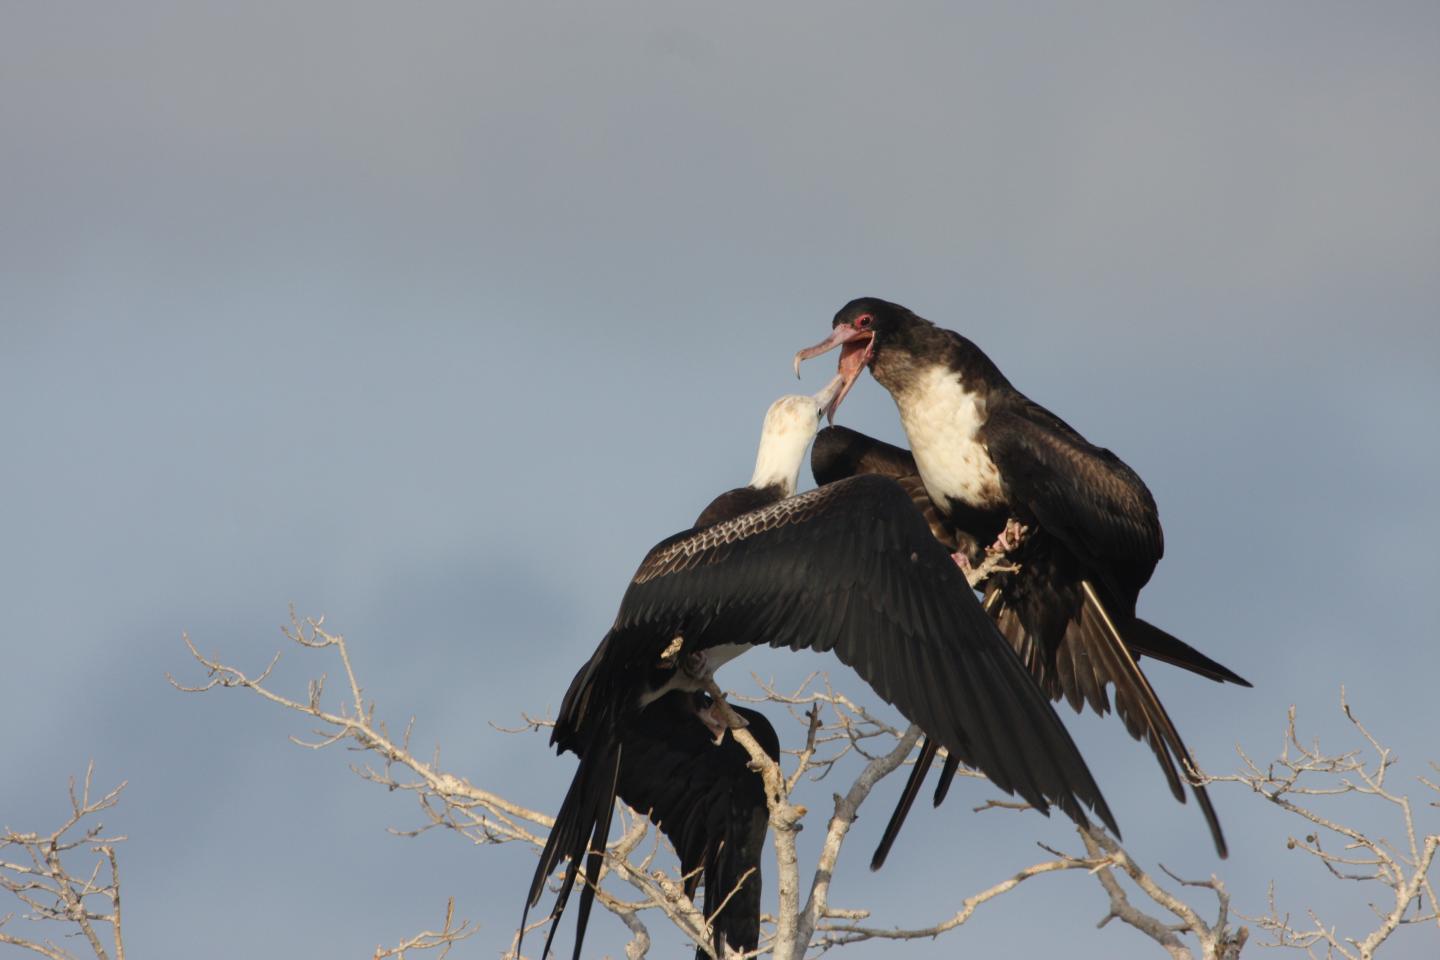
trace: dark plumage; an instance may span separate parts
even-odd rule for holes
[[[797,362],[841,345],[841,399],[866,366],[895,399],[914,455],[868,447],[851,437],[817,440],[817,447],[851,450],[825,467],[838,475],[849,466],[866,473],[865,458],[912,466],[922,481],[937,534],[970,561],[1002,533],[1011,517],[1027,525],[1029,533],[1012,556],[1022,569],[989,579],[985,605],[1042,687],[1054,700],[1063,696],[1077,709],[1086,702],[1099,713],[1108,712],[1107,684],[1115,687],[1116,708],[1131,734],[1150,743],[1176,797],[1184,802],[1182,765],[1192,758],[1135,660],[1144,653],[1216,680],[1250,685],[1233,672],[1136,616],[1136,600],[1163,553],[1163,537],[1153,496],[1138,475],[1110,451],[1093,445],[1065,422],[1015,389],[990,359],[967,338],[934,325],[901,306],[871,297],[853,301],[836,314],[830,339],[797,355]],[[1227,855],[1223,834],[1205,789],[1191,784],[1221,857]],[[908,788],[897,817],[912,798],[917,783]],[[878,471],[894,476],[894,466]]]
[[[870,437],[842,426],[832,426],[819,431],[814,442],[811,455],[812,474],[817,485],[821,486],[856,475],[873,474],[890,478],[901,486],[924,517],[936,539],[953,552],[973,553],[976,546],[972,538],[953,527],[934,505],[926,492],[913,458],[908,450]]]
[[[718,746],[694,714],[710,706],[708,695],[674,690],[643,709],[624,741],[617,792],[630,807],[645,813],[667,835],[679,856],[686,894],[693,899],[700,884],[706,888],[702,910],[712,921],[714,953],[723,957],[723,943],[742,953],[758,948],[762,889],[760,863],[769,822],[763,779],[750,766],[750,755],[728,734]],[[731,705],[747,724],[747,729],[771,760],[780,761],[780,741],[768,719],[756,710]],[[696,960],[705,958],[704,950],[697,948]]]
[[[707,527],[684,531],[653,547],[634,577],[611,629],[564,697],[551,742],[580,756],[580,764],[532,881],[526,908],[537,901],[546,878],[564,856],[570,859],[552,915],[557,918],[575,881],[581,855],[587,857],[587,876],[597,875],[619,781],[624,775],[627,737],[652,697],[696,686],[687,669],[708,671],[745,648],[763,644],[794,649],[832,650],[879,694],[955,756],[986,773],[996,785],[1047,812],[1052,804],[1083,824],[1087,805],[1113,830],[1115,823],[1083,760],[1050,705],[983,611],[944,547],[937,543],[906,492],[884,477],[860,476],[778,501]],[[576,955],[594,895],[588,886],[581,890]],[[678,636],[679,650],[661,660]]]
[[[737,488],[719,496],[707,506],[697,519],[695,529],[707,527],[722,521],[776,502],[788,495],[783,484],[776,483],[759,487],[749,486]]]

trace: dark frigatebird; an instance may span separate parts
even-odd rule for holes
[[[816,397],[785,397],[770,408],[751,485],[722,494],[703,511],[697,525],[652,547],[634,576],[612,627],[562,699],[551,742],[581,758],[527,893],[526,911],[538,901],[547,876],[568,857],[553,910],[551,939],[584,857],[587,880],[581,889],[574,957],[578,957],[606,844],[617,785],[625,774],[627,735],[647,706],[670,692],[701,690],[721,664],[755,645],[834,652],[882,697],[960,760],[985,772],[997,786],[1047,812],[1052,804],[1082,824],[1087,806],[1114,830],[1113,817],[1077,749],[1046,698],[982,609],[947,549],[937,542],[902,487],[882,476],[859,476],[793,496],[805,451],[842,381],[839,377]]]
[[[963,568],[990,551],[1005,551],[1020,567],[988,578],[984,606],[1051,699],[1065,697],[1078,712],[1085,703],[1102,715],[1110,709],[1106,686],[1113,684],[1116,710],[1132,736],[1149,743],[1176,799],[1185,802],[1184,784],[1189,782],[1221,858],[1228,850],[1208,792],[1187,774],[1197,766],[1136,660],[1148,655],[1215,680],[1250,686],[1243,678],[1136,615],[1136,600],[1163,553],[1163,537],[1154,498],[1136,473],[1109,450],[1094,445],[1057,416],[1016,390],[988,357],[966,337],[938,327],[901,306],[874,297],[851,301],[835,315],[831,337],[796,354],[795,364],[839,346],[842,384],[827,412],[830,418],[865,367],[893,395],[913,453],[849,432],[817,441],[817,482],[865,471],[891,476],[919,475],[923,489],[908,488],[918,507],[927,511],[936,537],[949,545]],[[872,866],[881,863],[938,747],[928,739]],[[948,758],[935,798],[939,803],[954,773],[956,758]]]
[[[712,706],[706,693],[674,690],[644,708],[622,736],[622,756],[616,788],[617,795],[633,809],[643,812],[668,836],[679,858],[684,891],[693,900],[702,882],[705,892],[702,910],[711,923],[714,956],[725,957],[725,946],[744,954],[758,949],[762,887],[760,865],[769,817],[763,779],[751,766],[751,757],[733,736],[724,736],[719,744],[696,715],[709,715]],[[730,704],[772,762],[780,759],[779,738],[767,718],[756,710]],[[705,960],[706,950],[697,946],[696,960]]]

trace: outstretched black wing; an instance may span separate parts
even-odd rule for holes
[[[949,550],[978,558],[977,544],[973,537],[954,528],[934,505],[919,474],[913,455],[909,450],[871,437],[848,427],[833,425],[819,431],[811,450],[811,469],[816,483],[821,486],[858,475],[874,474],[894,479],[905,491],[930,528],[933,536]],[[925,736],[919,744],[919,753],[871,861],[872,871],[882,867],[939,751],[939,742]],[[948,759],[934,797],[937,807],[956,773],[955,761]]]
[[[559,712],[552,742],[579,755],[580,764],[533,877],[525,910],[537,903],[546,879],[563,858],[570,858],[551,917],[558,920],[576,880],[582,856],[589,877],[598,875],[632,722],[646,702],[693,652],[723,657],[757,644],[834,652],[877,692],[955,757],[984,772],[997,785],[1047,813],[1051,804],[1083,824],[1087,805],[1114,831],[1115,820],[1072,740],[1019,659],[983,611],[968,584],[900,485],[880,476],[861,476],[831,484],[711,526],[675,535],[653,548],[631,581],[612,629],[572,683]],[[589,883],[581,888],[577,924],[576,957],[595,895]]]
[[[617,793],[632,808],[648,815],[670,840],[679,857],[687,895],[693,897],[702,881],[706,892],[702,909],[711,921],[716,955],[723,955],[722,943],[744,953],[756,950],[759,938],[762,888],[760,865],[769,816],[761,775],[750,768],[750,755],[728,733],[718,746],[694,713],[710,704],[705,694],[673,691],[646,707],[626,734]],[[767,718],[757,711],[731,705],[748,722],[748,730],[773,761],[779,761],[779,739]],[[703,960],[704,951],[697,948],[697,960]]]
[[[994,576],[987,582],[984,606],[1051,700],[1066,699],[1077,712],[1087,703],[1102,716],[1111,708],[1107,687],[1114,686],[1114,707],[1132,736],[1150,745],[1174,795],[1184,803],[1182,768],[1195,763],[1137,661],[1143,653],[1217,681],[1250,686],[1242,677],[1166,632],[1133,616],[1134,602],[1106,602],[1111,592],[1086,580],[1082,556],[1069,548],[1068,540],[1095,537],[1090,556],[1102,556],[1138,545],[1151,556],[1135,589],[1144,583],[1163,549],[1152,498],[1137,475],[1110,453],[1090,446],[1067,425],[1037,405],[1025,401],[1028,419],[991,414],[990,453],[1040,527],[1020,548],[1020,571]],[[934,742],[926,741],[871,865],[881,866],[937,752]],[[850,431],[844,446],[855,469],[874,469],[877,462],[899,463],[895,447]],[[1227,848],[1215,812],[1204,787],[1193,787],[1219,853],[1224,856]],[[936,804],[942,799],[955,772],[954,758],[948,760],[936,790]],[[922,512],[934,509],[922,490],[914,497]],[[1059,470],[1063,476],[1023,482]],[[1054,644],[1041,644],[1040,637],[1059,638]],[[1115,609],[1132,611],[1117,619]],[[1047,516],[1060,530],[1045,526]],[[1011,481],[1010,470],[1023,480]]]
[[[818,487],[853,476],[871,474],[887,477],[898,483],[924,517],[936,539],[953,552],[973,553],[976,545],[972,539],[949,524],[934,505],[925,488],[912,454],[909,450],[870,437],[844,426],[832,425],[818,432],[811,451],[811,470]]]
[[[683,637],[686,652],[726,645],[759,645],[833,651],[880,695],[961,760],[985,772],[996,785],[1047,812],[1052,803],[1078,822],[1086,822],[1082,803],[1114,829],[1113,818],[1076,747],[1039,689],[984,612],[946,549],[937,542],[907,493],[894,482],[878,476],[860,476],[828,485],[705,529],[671,538],[651,551],[627,591],[611,635],[614,662],[640,669],[673,637]]]

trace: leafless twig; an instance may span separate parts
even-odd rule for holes
[[[445,960],[454,944],[471,936],[477,932],[477,928],[462,920],[457,926],[454,921],[454,899],[450,898],[447,904],[444,924],[439,931],[424,931],[409,938],[390,948],[377,947],[372,960],[387,960],[392,957],[398,960],[405,960],[407,953],[435,949],[439,950],[435,960]]]
[[[79,934],[97,960],[120,960],[124,960],[119,864],[115,848],[126,837],[106,834],[102,823],[93,818],[117,804],[125,782],[98,798],[91,798],[94,763],[90,763],[78,793],[73,777],[69,783],[70,816],[54,832],[44,835],[5,828],[0,835],[0,886],[23,904],[27,911],[18,918],[36,927],[60,924],[67,937]],[[0,921],[0,942],[27,949],[53,960],[73,960],[77,956],[42,934],[28,929],[20,934],[7,928],[17,916],[7,913]],[[96,857],[87,872],[74,872],[82,850]]]
[[[318,750],[345,742],[379,756],[379,765],[351,765],[360,778],[414,795],[424,820],[420,826],[394,833],[411,836],[439,827],[454,830],[478,844],[520,842],[542,848],[553,817],[520,805],[442,769],[437,751],[428,762],[410,751],[413,717],[397,738],[377,715],[374,702],[365,699],[343,636],[326,631],[321,619],[302,619],[293,612],[286,637],[304,649],[331,652],[340,660],[344,689],[338,707],[325,705],[325,675],[310,681],[304,698],[281,694],[272,687],[272,675],[281,657],[278,653],[260,673],[252,675],[201,653],[188,636],[183,638],[191,655],[207,672],[203,684],[183,684],[169,676],[171,684],[185,693],[203,693],[219,688],[244,689],[268,702],[303,715],[319,724],[311,739],[291,738],[297,745]],[[602,883],[606,872],[614,872],[644,896],[640,902],[625,902],[601,890],[597,901],[625,921],[635,935],[627,951],[639,957],[648,947],[648,934],[641,938],[635,913],[656,908],[696,943],[710,944],[707,920],[684,893],[681,882],[630,858],[650,827],[645,817],[633,817],[630,828],[608,849],[601,876],[584,882]],[[419,934],[382,956],[399,956],[401,951],[445,946],[474,932],[465,922],[455,927],[449,910],[444,930]],[[526,717],[522,730],[542,730],[549,723]]]
[[[1364,744],[1340,754],[1323,752],[1318,743],[1303,744],[1297,733],[1295,707],[1289,709],[1284,745],[1278,758],[1262,767],[1241,750],[1242,770],[1238,775],[1207,777],[1205,782],[1236,782],[1308,824],[1304,834],[1288,838],[1287,847],[1315,858],[1334,879],[1376,885],[1388,893],[1389,905],[1373,907],[1379,924],[1363,936],[1345,936],[1309,910],[1309,927],[1296,926],[1290,914],[1278,911],[1272,887],[1267,915],[1249,918],[1272,938],[1265,945],[1303,949],[1313,957],[1320,948],[1327,958],[1342,957],[1348,960],[1368,960],[1391,935],[1405,925],[1430,925],[1440,930],[1440,905],[1430,876],[1440,845],[1440,833],[1419,830],[1412,801],[1387,785],[1387,777],[1397,758],[1355,717],[1341,688],[1340,708]],[[1402,839],[1398,845],[1384,836],[1373,836],[1348,824],[1355,818],[1332,810],[1343,800],[1368,797],[1388,805],[1398,816]],[[1440,793],[1436,782],[1419,775],[1415,781],[1432,793]]]
[[[724,703],[724,694],[713,683],[709,692],[765,783],[776,859],[776,914],[768,919],[758,954],[794,960],[865,940],[906,940],[939,936],[961,927],[985,904],[1042,875],[1084,871],[1096,877],[1110,901],[1101,926],[1116,918],[1149,937],[1174,960],[1191,960],[1197,954],[1205,960],[1236,960],[1247,941],[1248,928],[1231,926],[1230,896],[1219,877],[1190,881],[1158,868],[1178,889],[1207,889],[1215,899],[1216,913],[1208,919],[1098,827],[1079,830],[1085,852],[1078,855],[1045,848],[1050,855],[961,900],[955,912],[927,926],[906,929],[869,925],[869,910],[831,905],[830,887],[856,814],[875,784],[908,762],[920,731],[897,728],[831,687],[827,678],[814,674],[796,691],[784,692],[762,682],[759,700],[786,705],[803,731],[803,744],[772,761]],[[1395,905],[1366,938],[1343,939],[1316,921],[1315,930],[1296,930],[1274,910],[1256,922],[1283,946],[1325,946],[1331,956],[1367,958],[1399,925],[1440,922],[1429,875],[1440,837],[1419,834],[1409,800],[1390,792],[1383,780],[1393,759],[1344,707],[1378,760],[1368,766],[1355,753],[1333,758],[1299,744],[1292,718],[1281,760],[1263,770],[1245,758],[1246,768],[1238,777],[1210,777],[1191,771],[1204,782],[1240,782],[1279,806],[1342,838],[1338,851],[1311,835],[1292,844],[1316,857],[1337,877],[1384,883],[1394,891]],[[319,724],[314,739],[295,742],[317,750],[343,741],[376,755],[379,764],[353,767],[361,777],[416,796],[422,825],[398,833],[413,834],[442,826],[480,843],[520,842],[540,848],[553,821],[548,815],[519,805],[442,769],[438,755],[423,761],[409,750],[413,720],[394,738],[362,692],[342,636],[328,633],[320,621],[292,617],[289,637],[303,648],[337,655],[344,678],[340,706],[325,705],[324,676],[311,682],[306,697],[276,693],[271,678],[276,660],[254,677],[203,654],[186,638],[191,654],[208,673],[205,683],[177,688],[198,693],[219,687],[243,689]],[[644,815],[621,811],[622,834],[609,845],[599,876],[582,879],[596,888],[596,902],[619,918],[631,935],[623,950],[631,960],[647,955],[652,941],[646,913],[657,913],[712,956],[709,920],[684,893],[685,878],[655,866],[659,839]],[[1406,839],[1399,851],[1302,805],[1295,797],[1367,794],[1392,803],[1402,816]],[[796,800],[796,791],[833,773],[854,754],[861,766],[848,787],[837,794],[808,886],[802,884],[796,838],[809,811]],[[405,951],[448,946],[474,929],[453,924],[453,902],[441,931],[422,933],[375,957],[402,957]],[[545,732],[552,721],[525,716],[513,733]],[[1338,784],[1315,786],[1300,781],[1314,773],[1340,777]],[[990,799],[977,810],[1024,808],[1013,801]]]

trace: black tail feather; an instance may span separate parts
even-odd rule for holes
[[[1100,625],[1112,641],[1107,652],[1116,660],[1111,670],[1118,687],[1122,683],[1131,688],[1140,714],[1130,719],[1139,725],[1131,733],[1149,743],[1177,798],[1184,803],[1184,794],[1179,785],[1180,780],[1189,785],[1210,831],[1217,854],[1222,859],[1228,857],[1228,847],[1216,812],[1204,786],[1195,782],[1187,768],[1199,768],[1145,675],[1130,653],[1129,648],[1090,581],[1081,581],[1088,608],[1095,613]]]
[[[586,883],[581,892],[578,908],[574,949],[571,960],[580,960],[581,950],[595,895],[595,890],[599,880],[615,802],[614,781],[612,776],[611,785],[603,816],[596,820],[594,833],[586,862]],[[554,925],[549,936],[554,936]]]
[[[1253,687],[1250,682],[1164,630],[1137,617],[1125,629],[1125,642],[1132,651],[1168,663],[1218,682],[1228,682],[1247,687]]]
[[[703,909],[712,926],[712,945],[717,957],[724,956],[725,945],[744,954],[758,949],[763,885],[760,867],[769,819],[768,808],[755,806],[747,815],[736,809],[724,827],[725,837],[712,852],[706,871]],[[696,960],[704,960],[705,950],[697,945]]]
[[[870,869],[875,872],[883,866],[914,801],[938,752],[938,743],[927,737],[922,742],[919,755],[911,771],[896,807],[886,827],[870,863]]]
[[[621,757],[620,744],[616,742],[598,745],[585,752],[555,820],[531,883],[522,916],[516,951],[518,956],[530,909],[538,903],[547,879],[563,859],[569,859],[550,917],[550,926],[541,956],[548,956],[560,919],[577,879],[582,859],[586,860],[586,880],[581,890],[578,910],[574,957],[578,960],[594,897],[594,884],[598,881],[615,802],[615,788]]]

